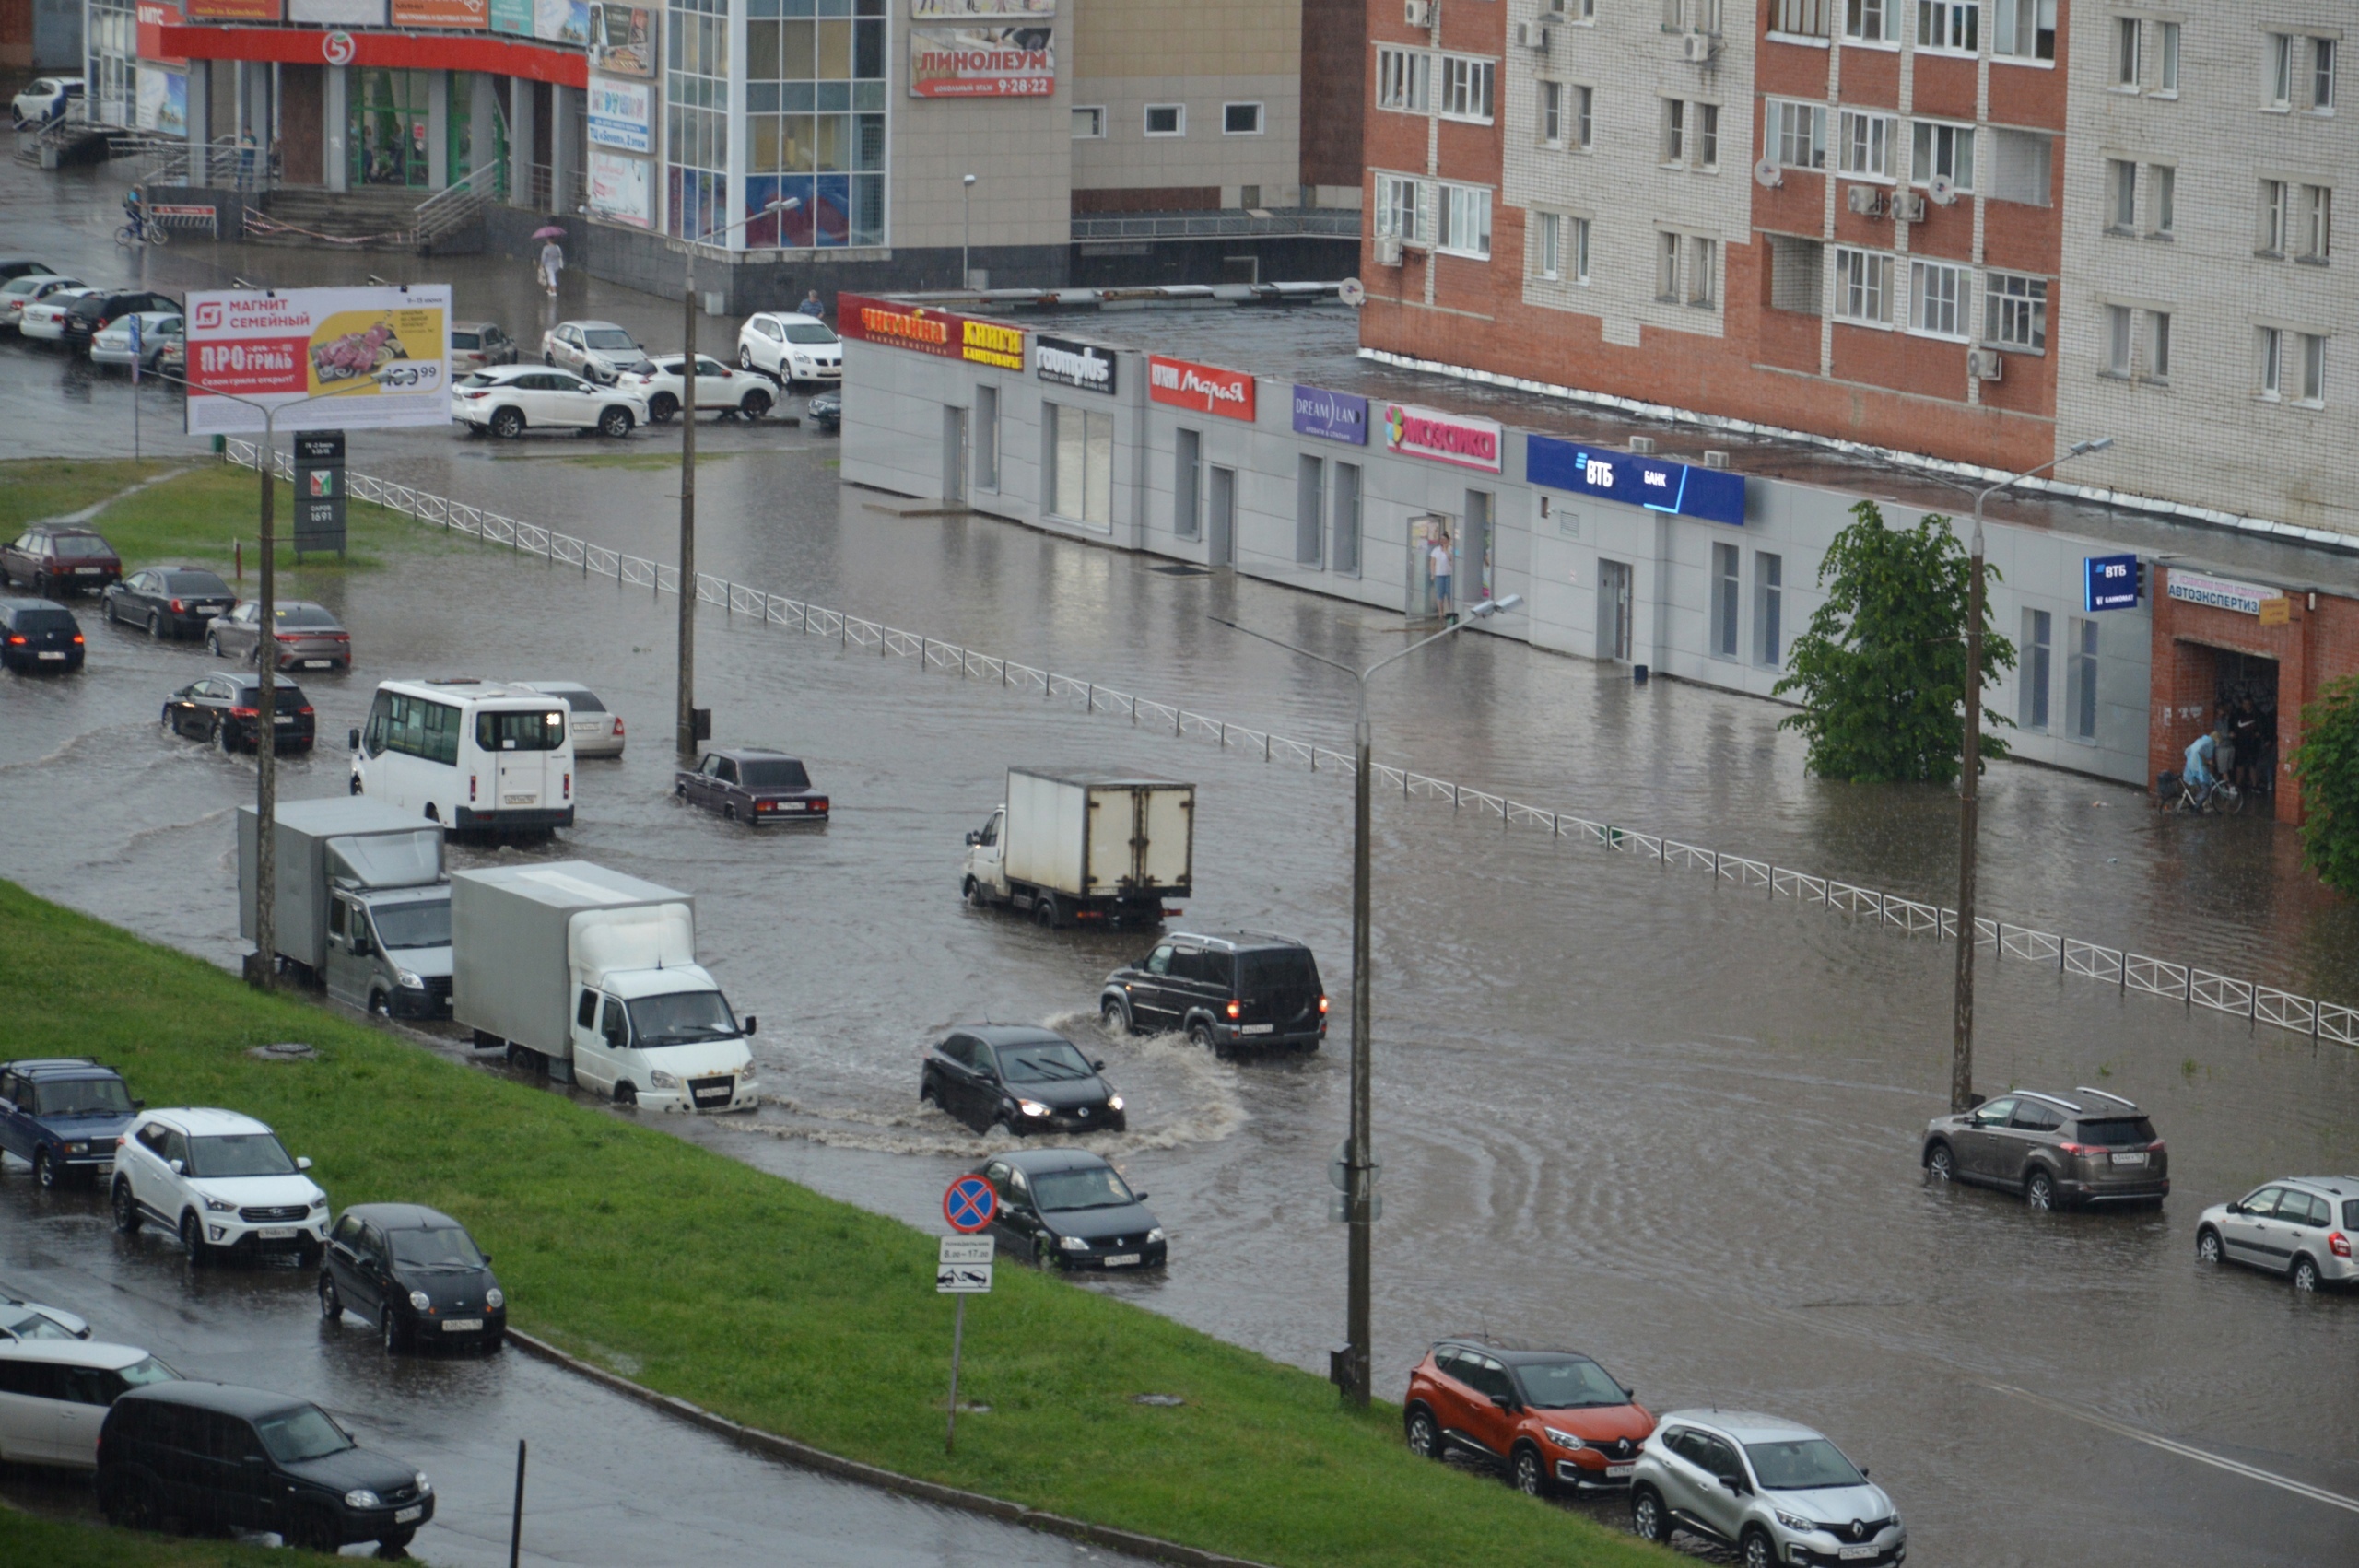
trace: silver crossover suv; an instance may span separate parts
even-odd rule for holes
[[[2197,1255],[2206,1264],[2234,1261],[2283,1274],[2297,1291],[2314,1291],[2323,1284],[2359,1281],[2359,1260],[2353,1258],[2353,1235],[2359,1235],[2359,1176],[2287,1177],[2262,1187],[2236,1201],[2211,1206],[2199,1216]]]
[[[1639,1452],[1631,1481],[1632,1527],[1642,1539],[1664,1544],[1676,1527],[1735,1550],[1744,1568],[1772,1568],[1773,1564],[1889,1565],[1907,1560],[1906,1533],[1891,1499],[1821,1433],[1797,1423],[1761,1414],[1691,1410],[1665,1414]]]

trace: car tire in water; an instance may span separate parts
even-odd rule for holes
[[[113,1222],[117,1231],[125,1235],[135,1234],[140,1230],[144,1222],[144,1217],[132,1195],[127,1180],[117,1180],[113,1187],[111,1199]]]
[[[1634,1488],[1631,1498],[1632,1530],[1642,1539],[1658,1544],[1668,1542],[1671,1533],[1669,1515],[1661,1498],[1651,1487],[1643,1485]]]
[[[1037,1267],[1045,1271],[1059,1269],[1062,1265],[1058,1250],[1044,1235],[1034,1237],[1033,1259]]]
[[[2038,1211],[2050,1211],[2056,1207],[2056,1195],[2053,1177],[2047,1170],[2035,1168],[2025,1180],[2025,1199],[2029,1208]]]
[[[526,422],[521,411],[511,408],[502,408],[494,414],[489,423],[489,429],[494,436],[503,439],[519,439],[525,429]]]
[[[1127,1006],[1116,998],[1107,998],[1101,1005],[1101,1019],[1106,1027],[1110,1031],[1127,1036],[1135,1033]]]
[[[323,1319],[331,1325],[340,1323],[344,1309],[339,1292],[332,1276],[323,1270],[319,1279],[317,1293]]]
[[[163,633],[160,614],[152,612],[147,617],[147,629],[151,640],[159,641],[163,640]]]
[[[755,388],[746,393],[739,405],[741,413],[748,419],[760,419],[766,417],[774,405],[774,400],[768,392]]]
[[[1409,1450],[1417,1457],[1439,1461],[1443,1455],[1438,1427],[1429,1410],[1422,1405],[1414,1405],[1409,1410],[1404,1419],[1404,1438]]]
[[[741,369],[749,373],[759,373],[756,365],[749,347],[741,345],[738,353],[737,361]]]
[[[216,742],[224,755],[234,755],[236,748],[233,731],[227,720],[217,719],[214,723],[212,734],[209,738]],[[257,754],[260,747],[257,743]]]
[[[1925,1167],[1929,1175],[1935,1180],[1945,1184],[1954,1181],[1955,1174],[1955,1159],[1952,1147],[1944,1142],[1937,1142],[1928,1151],[1925,1161]]]
[[[2218,1265],[2224,1261],[2224,1253],[2221,1236],[2215,1229],[2206,1226],[2199,1230],[2196,1244],[2196,1254],[2200,1262],[2208,1265]]]
[[[602,412],[597,426],[597,434],[603,438],[612,439],[623,439],[630,433],[634,424],[633,418],[628,410],[620,407],[609,407]]]
[[[41,1188],[53,1190],[62,1184],[63,1175],[51,1150],[44,1146],[37,1148],[32,1164],[32,1170],[36,1182]]]
[[[2319,1287],[2321,1277],[2318,1263],[2307,1255],[2300,1255],[2295,1258],[2288,1275],[2290,1284],[2294,1291],[2306,1293],[2316,1292]]]
[[[1036,898],[1032,911],[1035,923],[1045,929],[1054,929],[1058,923],[1056,905],[1052,895],[1043,895]]]
[[[184,1211],[180,1223],[180,1240],[188,1261],[194,1267],[205,1267],[210,1261],[211,1247],[204,1239],[202,1223],[194,1211]]]
[[[208,632],[206,638],[206,648],[208,652],[217,659],[223,657],[223,653],[217,634]]]
[[[1191,1044],[1214,1051],[1215,1055],[1221,1055],[1221,1050],[1215,1038],[1210,1025],[1201,1019],[1189,1024],[1188,1038]]]
[[[379,1335],[381,1346],[388,1355],[398,1353],[408,1347],[409,1337],[397,1317],[392,1305],[388,1304],[381,1308]]]

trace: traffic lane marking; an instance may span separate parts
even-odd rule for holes
[[[2093,1411],[2009,1385],[1985,1382],[1982,1387],[2129,1439],[2286,1491],[2307,1499],[2359,1514],[2359,1500],[2183,1443]]]

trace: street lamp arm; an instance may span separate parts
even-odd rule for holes
[[[1215,623],[1339,671],[1357,680],[1365,678],[1365,673],[1349,664],[1246,626],[1235,621],[1217,616],[1208,616]]]

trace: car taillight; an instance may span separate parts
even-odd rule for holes
[[[2330,1249],[2335,1256],[2348,1259],[2353,1255],[2350,1240],[2342,1232],[2331,1232],[2327,1239]]]
[[[176,598],[170,601],[170,608],[174,614],[184,613],[184,602]]]
[[[343,643],[349,643],[350,638],[348,633],[340,632],[330,635],[332,640]]]
[[[829,810],[829,801],[825,797],[814,799],[808,802],[808,810],[815,812],[826,812]]]
[[[303,640],[301,634],[274,633],[276,640],[286,643],[291,643]]]
[[[470,775],[469,796],[471,802],[477,798],[477,779],[476,776]]]
[[[2100,1147],[2071,1142],[2065,1142],[2059,1145],[2060,1152],[2071,1155],[2078,1156],[2097,1154],[2103,1152]]]
[[[1226,1016],[1234,1021],[1240,1016],[1241,1009],[1240,1003],[1236,1000],[1230,1000],[1226,1005]]]
[[[53,564],[49,569],[51,575],[59,576],[69,575],[70,568],[62,563]]]
[[[570,789],[570,773],[568,771],[563,774],[562,791],[561,798],[569,798]]]
[[[306,704],[296,710],[299,716],[311,716],[314,712],[313,707]]]
[[[233,707],[230,711],[233,717],[245,718],[253,718],[258,717],[258,709],[253,708]]]
[[[618,715],[614,718],[613,722],[612,734],[618,739],[623,738],[625,734],[625,726],[623,719]]]
[[[1319,999],[1318,1010],[1323,1015],[1329,1012],[1329,999],[1323,995]]]
[[[85,639],[82,635],[77,633],[71,639],[74,644],[78,645],[84,644]]]
[[[22,646],[26,644],[28,639],[22,635],[11,635],[6,638],[7,646]]]
[[[2149,1153],[2160,1153],[2165,1152],[2166,1145],[2164,1141],[2157,1140],[2148,1146]]]

